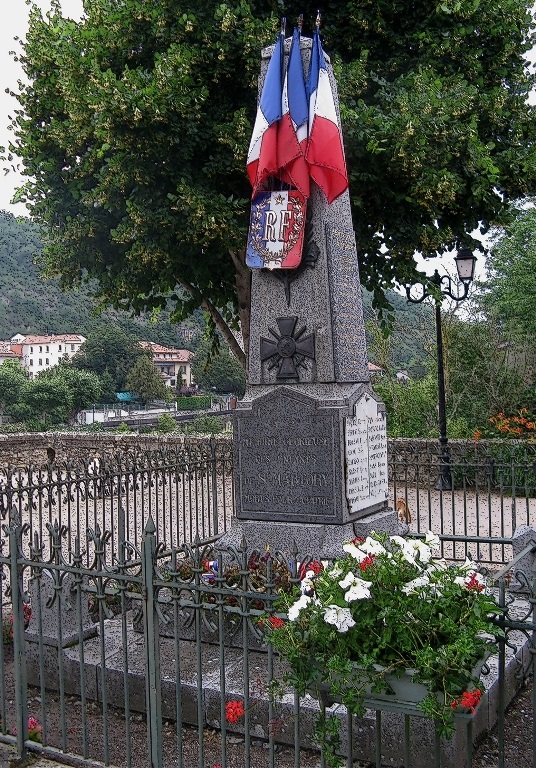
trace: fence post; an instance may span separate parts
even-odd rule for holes
[[[142,543],[142,584],[146,680],[146,702],[148,751],[150,762],[150,768],[163,768],[162,757],[162,715],[161,692],[160,649],[159,625],[157,610],[157,594],[154,586],[156,555],[155,523],[150,515],[145,528]]]
[[[27,682],[25,647],[25,631],[23,575],[23,567],[19,565],[19,555],[22,555],[22,535],[23,531],[18,510],[11,506],[9,522],[10,576],[13,621],[13,641],[16,720],[17,751],[18,757],[24,760],[27,756],[25,742],[28,738],[28,715]]]
[[[217,442],[213,435],[212,435],[209,442],[210,448],[211,473],[212,491],[212,505],[213,527],[212,535],[220,533],[219,520],[218,486],[217,481]]]

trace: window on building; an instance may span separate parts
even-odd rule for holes
[[[45,358],[47,359],[45,361],[46,365],[49,365],[49,358]]]
[[[30,353],[33,353],[33,347],[30,347]]]
[[[49,346],[50,345],[46,345],[46,352],[49,352],[50,351]]]
[[[62,345],[60,344],[59,344],[59,350],[61,353],[62,349]]]
[[[42,346],[39,346],[39,351],[41,354],[42,350]]]
[[[73,344],[71,344],[71,351],[74,351],[75,349],[75,345]]]
[[[39,358],[38,363],[39,366],[42,366],[42,358]]]
[[[29,365],[32,366],[33,366],[33,361],[34,363],[33,359],[30,359],[29,361]]]

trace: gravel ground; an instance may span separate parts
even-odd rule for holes
[[[529,680],[506,712],[505,768],[533,768],[532,736],[533,712],[532,697],[533,681]],[[108,719],[109,764],[122,768],[127,765],[126,750],[130,744],[132,768],[146,768],[149,764],[147,753],[147,737],[145,719],[140,713],[132,715],[129,725],[130,733],[127,740],[125,719],[122,712],[110,708]],[[87,727],[90,755],[93,760],[104,760],[102,711],[99,706],[89,702],[87,709]],[[66,739],[69,752],[82,755],[82,733],[80,701],[68,696],[65,715],[67,723]],[[57,695],[48,694],[46,700],[47,741],[49,745],[61,748],[62,741],[60,704]],[[476,749],[471,768],[498,768],[498,738],[496,728]],[[184,727],[182,731],[182,768],[200,768],[199,734],[196,728]],[[204,753],[202,763],[203,768],[214,768],[222,762],[220,731],[204,728],[202,735]],[[179,766],[175,725],[169,722],[164,722],[164,768],[175,768]],[[226,744],[228,768],[242,768],[246,766],[244,741],[240,736],[228,735]],[[8,645],[5,650],[7,722],[13,722],[14,710],[14,690],[12,676],[12,649]],[[250,762],[251,768],[262,768],[269,765],[269,753],[263,742],[254,740],[251,749]],[[278,747],[275,756],[275,768],[295,768],[294,751],[287,747]],[[319,753],[303,749],[299,760],[301,768],[320,768]],[[42,706],[38,690],[30,689],[29,714],[38,717]],[[31,763],[32,768],[52,768],[56,763],[39,758]],[[353,768],[374,768],[372,763],[356,761]],[[0,768],[10,765],[5,759],[0,744]],[[389,768],[400,768],[390,761]]]

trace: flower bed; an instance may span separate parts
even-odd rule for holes
[[[479,665],[495,648],[496,628],[492,620],[500,611],[475,563],[467,561],[459,565],[449,565],[442,559],[432,557],[432,552],[439,544],[439,539],[429,532],[425,541],[374,533],[365,539],[358,538],[342,546],[346,554],[331,564],[323,563],[307,570],[295,594],[282,594],[277,606],[282,623],[277,626],[266,618],[263,625],[269,641],[290,664],[289,682],[302,694],[307,691],[342,702],[354,714],[363,714],[365,700],[373,696],[395,696],[386,674],[401,677],[412,669],[415,682],[424,686],[424,697],[416,703],[424,714],[434,719],[440,736],[450,736],[454,729],[455,711],[473,711],[480,696]]]

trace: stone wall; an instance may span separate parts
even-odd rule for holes
[[[95,457],[107,456],[134,450],[150,451],[164,450],[168,447],[175,449],[185,442],[184,435],[165,435],[149,434],[145,435],[100,433],[91,434],[85,433],[51,433],[35,433],[8,435],[0,435],[0,466],[24,467],[29,465],[40,466],[45,464],[50,460],[61,462],[68,460],[89,460]],[[187,438],[188,442],[192,443],[192,438]]]

